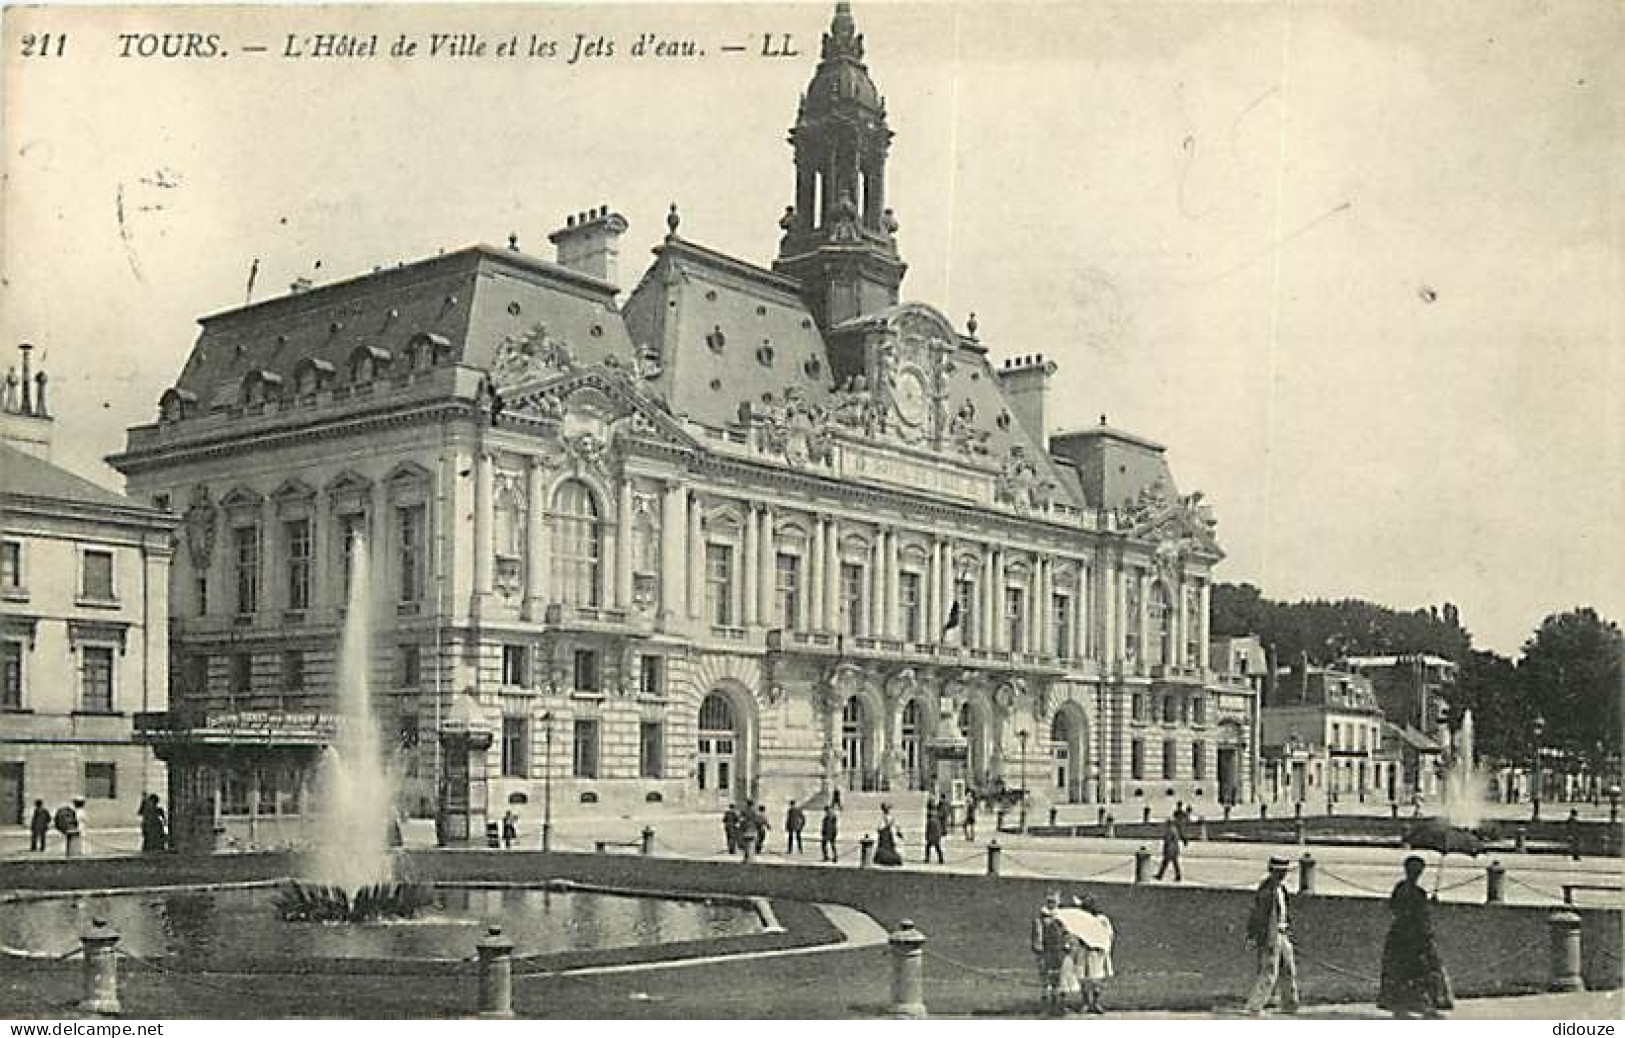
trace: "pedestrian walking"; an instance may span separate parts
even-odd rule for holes
[[[44,805],[42,800],[36,799],[30,821],[30,832],[31,836],[30,851],[42,852],[46,850],[46,843],[49,831],[52,825],[52,814]]]
[[[502,840],[504,849],[512,849],[518,838],[518,815],[510,808],[505,813],[502,820]]]
[[[1180,862],[1182,835],[1177,824],[1172,818],[1166,822],[1162,836],[1161,861],[1156,877],[1158,881],[1162,880],[1167,869],[1171,864],[1174,874],[1174,881],[1178,882],[1182,881],[1182,872]]]
[[[751,801],[747,801],[743,807],[739,810],[735,826],[736,848],[746,862],[753,860],[758,848],[758,815]]]
[[[937,811],[929,811],[927,815],[924,830],[924,862],[929,863],[934,849],[938,864],[945,864],[942,845],[945,828],[941,814]]]
[[[53,817],[53,824],[65,839],[65,857],[78,857],[82,852],[83,826],[84,818],[82,810],[83,800],[77,798],[69,805],[64,805],[57,810]]]
[[[1069,953],[1067,930],[1057,915],[1060,900],[1058,892],[1050,892],[1031,926],[1031,946],[1039,976],[1042,1009],[1046,1012],[1058,1012],[1061,1007],[1061,976],[1063,964]]]
[[[1297,1012],[1299,998],[1294,952],[1290,934],[1284,881],[1291,864],[1286,857],[1271,856],[1268,863],[1268,875],[1258,886],[1247,926],[1247,937],[1257,951],[1255,982],[1245,1004],[1246,1012],[1255,1015],[1261,1014],[1274,995],[1278,984],[1283,985],[1279,1004],[1283,1013]]]
[[[138,811],[142,835],[142,853],[162,853],[167,847],[167,818],[157,795],[148,793],[144,798]]]
[[[833,862],[838,861],[837,845],[839,825],[839,817],[835,806],[833,801],[825,807],[821,823],[820,844],[822,860]]]
[[[723,815],[722,820],[726,844],[726,853],[731,856],[739,851],[739,844],[740,815],[734,803],[729,803]]]
[[[770,829],[770,825],[765,804],[757,805],[756,812],[755,851],[759,855],[764,852],[768,833]]]
[[[1072,970],[1075,976],[1082,1009],[1096,1015],[1103,1013],[1100,997],[1103,982],[1113,975],[1112,948],[1115,938],[1114,926],[1091,894],[1086,891],[1073,896],[1071,908],[1058,909],[1056,914],[1066,928],[1073,941],[1072,956]]]
[[[1419,1015],[1428,1018],[1438,1018],[1443,1010],[1453,1008],[1453,990],[1438,952],[1430,911],[1428,894],[1420,882],[1426,860],[1414,854],[1403,862],[1405,877],[1391,892],[1389,906],[1392,917],[1382,954],[1378,1007],[1390,1011],[1397,1020]]]
[[[1572,808],[1564,824],[1566,841],[1568,845],[1570,856],[1573,861],[1581,861],[1581,825],[1577,810]]]
[[[944,792],[937,801],[937,812],[943,833],[946,834],[950,830],[952,823],[953,805],[948,793]]]
[[[968,841],[974,841],[976,837],[977,798],[974,792],[968,795],[964,809],[963,824],[963,830],[964,838]]]
[[[792,799],[787,810],[785,823],[786,827],[787,843],[786,853],[803,853],[802,834],[806,824],[805,811]]]
[[[876,866],[889,867],[901,866],[903,862],[898,847],[902,840],[902,835],[892,817],[890,803],[881,803],[882,816],[881,823],[876,831],[877,842],[873,862]]]

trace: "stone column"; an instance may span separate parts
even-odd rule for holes
[[[868,578],[867,627],[864,633],[870,637],[882,637],[884,633],[883,613],[884,589],[884,554],[883,550],[884,532],[877,528],[871,546]]]
[[[747,505],[744,516],[743,553],[741,579],[741,598],[740,623],[746,627],[755,626],[758,620],[756,587],[758,579],[758,513],[754,505]]]
[[[545,612],[545,573],[549,560],[544,539],[546,524],[543,503],[544,470],[537,458],[531,457],[527,459],[526,476],[526,586],[523,608],[524,616],[531,621],[541,621]]]
[[[1047,559],[1035,552],[1033,556],[1028,629],[1027,634],[1027,652],[1044,654],[1049,639],[1048,576],[1046,571]]]
[[[825,517],[813,515],[810,523],[809,554],[806,578],[808,606],[805,613],[809,630],[815,631],[824,630],[826,626],[824,607],[824,587],[825,577],[824,566],[826,523]]]
[[[1211,607],[1211,581],[1203,578],[1199,591],[1199,611],[1198,624],[1201,658],[1196,664],[1205,671],[1208,666],[1207,656],[1211,639],[1210,611]]]
[[[486,450],[478,449],[476,455],[474,562],[475,570],[474,595],[474,610],[478,612],[483,602],[492,592],[493,579],[494,483],[494,464],[492,456]],[[342,598],[343,588],[338,589]],[[339,579],[342,584],[342,572]]]
[[[775,604],[777,556],[774,529],[774,517],[771,507],[764,505],[761,512],[758,536],[758,547],[760,555],[758,566],[758,618],[763,626],[770,627],[782,625],[785,618],[776,616]]]
[[[627,610],[632,608],[633,586],[633,496],[631,478],[627,476],[623,478],[618,490],[614,587],[615,592],[613,605],[617,608]]]
[[[900,594],[899,590],[900,576],[898,541],[898,532],[893,529],[885,532],[885,563],[884,576],[886,593],[885,604],[885,632],[887,637],[895,639],[901,637],[900,609]]]
[[[923,595],[924,599],[922,613],[923,621],[922,640],[935,643],[941,630],[940,608],[942,599],[941,587],[943,543],[933,536],[924,585]]]
[[[670,620],[683,615],[687,609],[686,582],[684,568],[687,527],[687,493],[685,488],[674,480],[665,486],[663,500],[662,529],[662,574],[661,578],[662,614]]]
[[[983,607],[980,612],[977,646],[988,651],[996,647],[994,630],[996,626],[996,593],[995,588],[997,568],[997,551],[989,544],[983,546],[983,575],[981,590],[981,596]]]
[[[1101,645],[1101,658],[1103,663],[1109,665],[1115,663],[1120,657],[1117,632],[1119,612],[1116,599],[1116,567],[1108,554],[1099,574],[1100,585],[1101,621],[1102,640]]]
[[[1151,578],[1149,571],[1141,568],[1137,573],[1139,584],[1139,609],[1137,618],[1139,647],[1138,660],[1138,669],[1141,674],[1146,673],[1146,662],[1148,655],[1149,605]]]
[[[704,578],[705,545],[703,539],[703,513],[702,502],[698,495],[691,495],[688,504],[688,535],[686,548],[688,565],[687,598],[689,616],[693,619],[699,619],[703,613],[705,597]]]
[[[825,629],[832,631],[839,630],[841,625],[840,606],[840,582],[841,568],[839,542],[840,534],[839,519],[829,516],[826,526],[826,541],[824,555],[825,574],[823,584]]]

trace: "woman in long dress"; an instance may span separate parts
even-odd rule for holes
[[[891,815],[890,804],[881,804],[882,816],[881,822],[876,832],[877,844],[874,854],[874,864],[878,866],[894,867],[903,865],[898,846],[902,838]]]
[[[1378,1006],[1401,1019],[1417,1014],[1436,1018],[1441,1011],[1454,1007],[1449,979],[1438,954],[1428,895],[1420,882],[1426,861],[1413,854],[1404,860],[1405,877],[1392,891],[1389,904],[1392,919],[1383,950]]]
[[[1073,937],[1072,961],[1077,983],[1076,993],[1080,996],[1081,1008],[1092,1014],[1104,1013],[1100,1000],[1102,983],[1114,974],[1112,951],[1115,935],[1113,925],[1091,893],[1085,892],[1073,896],[1071,908],[1059,910],[1058,914]]]

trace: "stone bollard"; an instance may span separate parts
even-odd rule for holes
[[[1259,816],[1260,820],[1267,820],[1268,816],[1268,803],[1259,803]]]
[[[1051,828],[1057,826],[1058,808],[1052,805],[1048,811],[1048,823]]]
[[[743,857],[743,863],[749,864],[754,862],[756,853],[756,841],[753,833],[749,835],[742,835],[740,845]]]
[[[1504,902],[1504,883],[1506,870],[1498,860],[1493,860],[1486,869],[1486,904],[1498,904]]]
[[[923,994],[922,962],[925,936],[916,929],[912,921],[905,919],[900,923],[899,928],[887,936],[892,963],[892,998],[889,1013],[891,1017],[920,1019],[927,1015]]]
[[[1115,820],[1114,816],[1107,814],[1105,822],[1105,837],[1109,839],[1116,837]]]
[[[1618,825],[1620,818],[1620,804],[1618,798],[1611,798],[1609,808],[1609,825],[1614,826]]]
[[[986,874],[991,877],[999,877],[1000,873],[1000,862],[1002,849],[996,838],[987,845],[987,857]]]
[[[1581,969],[1581,918],[1573,911],[1561,910],[1552,912],[1548,917],[1550,937],[1550,971],[1549,990],[1567,992],[1581,991],[1585,990]]]
[[[1222,820],[1227,823],[1231,820],[1232,804],[1227,803],[1222,806]]]
[[[1151,820],[1151,809],[1150,805],[1144,805],[1142,812],[1142,824],[1148,824]]]
[[[83,954],[83,996],[79,1007],[87,1012],[105,1015],[118,1015],[121,1011],[118,990],[117,963],[117,945],[121,936],[105,920],[93,919],[92,927],[81,935]]]
[[[1335,815],[1335,802],[1331,800],[1328,800],[1327,805],[1327,816],[1331,817]]]
[[[1306,843],[1305,834],[1305,829],[1303,821],[1300,817],[1294,820],[1293,829],[1295,842],[1300,845]]]
[[[1517,826],[1515,833],[1515,852],[1525,853],[1527,849],[1526,846],[1527,828],[1523,826]]]
[[[874,845],[874,841],[871,835],[865,834],[860,840],[859,847],[860,851],[859,868],[869,868],[872,862],[872,854]]]
[[[1209,838],[1209,831],[1208,822],[1204,819],[1199,817],[1197,821],[1195,840],[1202,841],[1207,841]]]
[[[505,936],[500,925],[490,924],[486,936],[476,944],[479,978],[479,998],[478,1017],[490,1019],[512,1019],[512,960],[513,942]]]
[[[1097,825],[1104,825],[1106,818],[1106,809],[1103,807],[1097,807]]]
[[[1311,854],[1306,852],[1299,861],[1299,879],[1298,894],[1315,894],[1315,881],[1316,863]]]
[[[1149,881],[1151,856],[1149,850],[1142,845],[1134,854],[1134,884],[1143,884]]]
[[[1302,801],[1300,800],[1294,802],[1294,819],[1301,819],[1303,806]]]
[[[1397,820],[1399,816],[1399,806],[1397,801],[1390,801],[1391,820]]]
[[[73,859],[82,855],[82,832],[78,830],[65,833],[64,849],[65,857]]]
[[[641,845],[640,849],[643,856],[653,856],[654,850],[655,830],[650,826],[645,826],[641,833]]]
[[[607,841],[601,840],[594,841],[595,853],[600,854],[607,854]]]

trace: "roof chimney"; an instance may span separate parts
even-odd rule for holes
[[[53,436],[53,422],[46,403],[47,376],[44,371],[32,371],[32,345],[25,343],[19,345],[20,367],[9,370],[0,384],[0,441],[41,459],[50,461]]]
[[[563,227],[549,235],[549,241],[556,246],[558,264],[618,286],[619,238],[628,228],[628,221],[605,205],[567,218]]]
[[[1046,401],[1049,381],[1058,368],[1054,362],[1045,360],[1042,354],[1006,359],[1002,368],[995,372],[1010,409],[1028,433],[1044,450],[1048,451],[1048,429],[1046,423]]]

